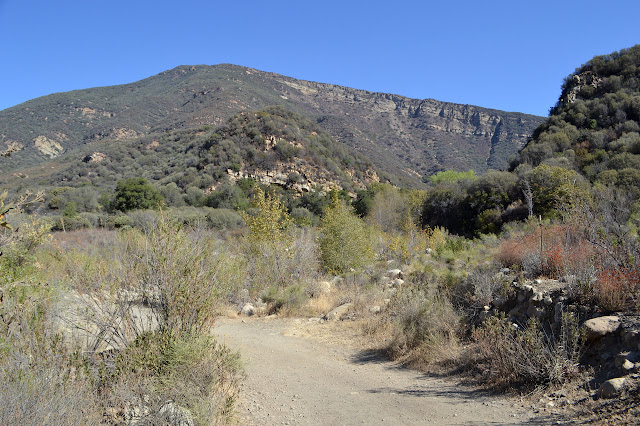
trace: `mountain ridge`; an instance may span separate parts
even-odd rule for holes
[[[491,168],[506,169],[510,157],[515,155],[542,118],[522,113],[509,113],[481,107],[449,103],[430,99],[417,100],[401,96],[297,79],[277,74],[231,64],[212,65],[182,65],[136,82],[52,94],[0,111],[0,147],[19,149],[12,162],[0,162],[2,169],[11,170],[40,163],[89,141],[130,139],[156,132],[207,125],[220,126],[235,113],[245,110],[258,110],[276,104],[314,120],[335,138],[370,158],[386,172],[399,176],[399,184],[417,186],[428,175],[444,169],[473,169],[481,172]]]

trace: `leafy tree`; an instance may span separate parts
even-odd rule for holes
[[[253,215],[243,212],[240,213],[250,231],[251,238],[256,241],[268,241],[279,242],[285,240],[286,231],[292,224],[293,222],[284,205],[278,198],[265,193],[261,188],[256,188],[252,204],[255,207]]]
[[[160,193],[144,178],[130,178],[118,182],[116,186],[115,195],[112,205],[113,210],[126,211],[137,209],[147,209],[157,207],[163,203],[164,199]]]
[[[358,269],[370,263],[373,259],[373,243],[370,231],[363,220],[356,215],[344,202],[339,199],[335,190],[332,194],[332,200],[321,221],[321,236],[319,242],[321,260],[327,272],[338,274],[346,272],[352,269]]]
[[[548,215],[561,206],[569,207],[579,200],[585,200],[589,198],[589,190],[583,178],[575,171],[557,167],[552,167],[544,164],[535,168],[531,174],[530,178],[531,186],[533,192],[534,210],[536,214]]]

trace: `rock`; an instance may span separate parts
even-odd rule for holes
[[[530,303],[526,312],[526,315],[531,318],[540,318],[545,315],[543,314],[545,313],[544,309],[538,307],[537,308],[535,304],[531,303]]]
[[[382,310],[381,306],[379,305],[375,305],[370,308],[369,311],[374,314],[379,314]]]
[[[332,288],[332,284],[328,281],[321,281],[312,284],[307,288],[308,294],[312,297],[317,297],[331,293]]]
[[[340,319],[353,305],[352,303],[345,303],[335,308],[324,316],[323,318],[328,321],[336,321]]]
[[[160,409],[158,412],[158,416],[165,420],[169,425],[174,426],[194,426],[195,424],[193,417],[189,410],[183,407],[179,406],[172,401],[167,401]]]
[[[635,364],[632,362],[628,360],[626,360],[622,363],[621,368],[626,371],[630,371],[635,369]]]
[[[241,310],[241,314],[245,316],[252,316],[256,313],[256,309],[255,306],[250,303],[246,303]]]
[[[532,296],[531,295],[530,301],[535,303],[538,302],[542,301],[544,298],[543,293],[539,291],[535,291]]]
[[[393,280],[391,284],[393,288],[394,287],[400,287],[404,284],[404,280],[397,278]]]
[[[625,351],[620,353],[616,355],[615,359],[615,363],[616,367],[622,367],[626,363],[632,364],[640,361],[640,352]],[[630,369],[632,368],[627,368]]]
[[[625,378],[615,378],[606,381],[599,387],[598,392],[598,396],[606,399],[613,398],[617,396],[621,393],[624,388],[626,380]]]
[[[552,303],[553,305],[553,299],[549,296],[551,295],[546,295],[543,300],[544,304],[550,306]]]
[[[391,269],[387,271],[387,276],[392,279],[401,278],[399,279],[403,278],[403,275],[401,270],[399,269]]]
[[[426,248],[425,251],[426,254],[431,255],[433,251],[431,248]]]
[[[512,271],[508,268],[501,268],[500,270],[500,274],[501,273],[506,275],[510,273]]]
[[[619,317],[615,316],[602,316],[604,317],[593,318],[584,322],[583,327],[585,328],[588,340],[593,340],[601,338],[608,334],[616,332],[620,326],[620,322]]]

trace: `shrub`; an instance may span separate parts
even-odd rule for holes
[[[522,328],[506,320],[503,315],[489,318],[484,322],[482,327],[474,331],[475,350],[478,358],[473,362],[479,362],[484,370],[486,380],[495,384],[505,386],[521,385],[526,386],[562,383],[576,374],[583,347],[583,338],[579,332],[577,320],[572,314],[564,313],[559,331],[555,334],[546,333],[539,322],[532,319]]]
[[[302,309],[308,301],[309,297],[302,285],[293,285],[285,288],[278,286],[273,286],[266,289],[261,296],[262,300],[269,305],[269,314],[278,313],[286,315],[291,315],[300,314]]]
[[[162,409],[168,400],[188,410],[196,424],[215,424],[226,423],[232,415],[232,411],[239,392],[239,383],[243,376],[241,371],[239,355],[219,345],[210,336],[185,336],[173,338],[161,333],[151,332],[142,334],[128,347],[117,355],[115,362],[116,368],[110,381],[109,402],[116,406],[128,406],[138,407],[142,415],[137,420],[150,424],[166,424]]]
[[[231,230],[240,228],[244,226],[244,222],[241,216],[235,211],[228,209],[215,209],[206,214],[206,218],[208,226],[214,229],[223,230]]]
[[[453,307],[447,298],[437,293],[430,293],[425,289],[407,289],[402,290],[397,296],[392,299],[387,311],[389,316],[392,320],[392,339],[387,349],[391,357],[417,366],[450,359],[457,355],[460,320]]]
[[[115,193],[115,197],[112,203],[112,209],[124,212],[136,209],[147,209],[156,208],[162,204],[164,199],[160,193],[144,178],[131,178],[125,180],[119,181],[116,186]]]

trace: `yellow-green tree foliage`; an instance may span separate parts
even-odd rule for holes
[[[320,255],[323,265],[328,272],[338,274],[365,266],[373,260],[373,241],[371,232],[363,220],[358,217],[345,203],[338,199],[335,191],[332,195],[332,202],[326,210],[321,222],[321,236],[319,240]]]
[[[554,210],[559,208],[570,209],[572,205],[579,201],[587,200],[590,196],[588,185],[582,177],[577,172],[559,167],[550,166],[543,164],[534,169],[530,176],[531,186],[533,190],[533,199],[535,212],[544,216],[553,213]]]
[[[255,214],[251,215],[241,211],[241,214],[250,231],[250,238],[256,241],[283,241],[287,235],[287,229],[292,225],[293,221],[290,215],[288,214],[284,205],[277,197],[267,194],[261,189],[257,187],[252,203],[255,208]]]

